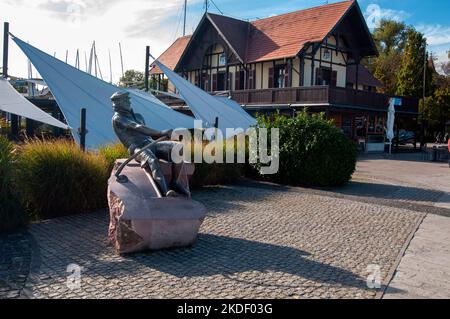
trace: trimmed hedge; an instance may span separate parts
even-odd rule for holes
[[[20,204],[20,200],[17,195],[17,191],[13,188],[14,167],[14,162],[16,158],[13,145],[4,137],[0,136],[0,212],[0,233],[13,230],[24,225],[26,221],[26,215]]]
[[[82,152],[77,145],[68,141],[58,140],[56,141],[33,141],[21,147],[18,162],[17,187],[22,191],[22,198],[29,211],[38,219],[46,219],[59,217],[71,214],[84,213],[107,207],[106,191],[108,178],[110,174],[108,161],[102,156],[94,153]]]
[[[278,183],[294,185],[319,186],[323,187],[343,185],[351,179],[356,167],[357,157],[357,150],[356,145],[336,128],[332,121],[325,120],[324,115],[310,115],[305,111],[300,113],[295,117],[286,117],[278,114],[271,118],[263,117],[257,117],[260,127],[272,128],[280,128],[280,171],[275,175],[264,176],[264,178]],[[257,164],[254,168],[260,168]]]

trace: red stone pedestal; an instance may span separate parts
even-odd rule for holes
[[[117,168],[126,160],[118,160],[108,184],[108,197],[110,213],[109,239],[119,254],[125,254],[149,250],[156,250],[189,246],[194,244],[197,238],[200,227],[206,215],[206,208],[202,204],[187,198],[162,198],[152,178],[136,163],[129,164],[121,173],[128,177],[128,182],[122,184],[117,181],[115,175]],[[169,182],[171,177],[171,164],[166,162],[160,162]],[[183,180],[188,181],[188,174],[193,174],[194,168],[193,164],[186,164]]]

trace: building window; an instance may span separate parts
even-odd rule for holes
[[[316,85],[327,85],[335,87],[337,84],[337,71],[332,71],[331,68],[325,67],[321,67],[316,69]]]
[[[290,86],[290,73],[286,65],[277,65],[273,68],[269,68],[269,88],[284,88]]]
[[[219,57],[219,66],[226,66],[226,55],[225,53],[221,53]]]

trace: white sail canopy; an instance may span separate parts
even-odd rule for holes
[[[87,108],[87,129],[86,146],[91,149],[95,149],[103,145],[113,143],[117,140],[112,128],[111,120],[113,113],[110,98],[112,94],[123,89],[108,83],[75,68],[57,59],[13,36],[15,42],[30,60],[50,89],[68,123],[72,128],[72,134],[75,140],[79,143],[79,136],[76,129],[80,122],[80,108]],[[129,89],[132,106],[136,113],[140,113],[144,118],[149,126],[155,129],[160,130],[194,127],[194,118],[188,116],[175,111],[160,102],[154,96]]]
[[[221,98],[215,97],[202,90],[172,71],[160,62],[157,59],[155,62],[161,69],[178,90],[180,94],[192,111],[196,118],[203,120],[206,127],[214,127],[217,117],[219,121],[219,128],[225,136],[227,128],[233,129],[237,129],[241,128],[245,130],[257,124],[256,120],[252,117],[235,102],[226,98]],[[230,139],[233,135],[225,137]]]
[[[69,128],[68,126],[37,107],[16,91],[6,79],[0,77],[0,110],[9,113],[24,117],[30,119],[46,124],[54,126],[65,129]]]

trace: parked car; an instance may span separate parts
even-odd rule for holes
[[[415,133],[410,131],[402,130],[400,130],[398,137],[398,142],[400,145],[404,145],[412,143],[414,143],[416,139],[415,137]],[[397,143],[397,137],[395,137],[393,142],[395,143],[393,144]]]

